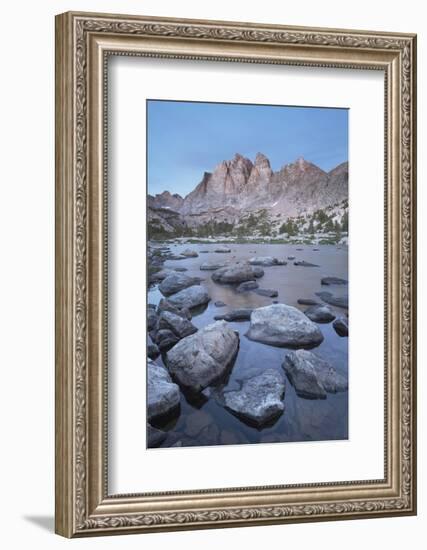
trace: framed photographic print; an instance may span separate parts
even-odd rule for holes
[[[416,514],[415,300],[416,282],[415,188],[416,40],[415,35],[69,12],[56,17],[56,532],[67,537]]]

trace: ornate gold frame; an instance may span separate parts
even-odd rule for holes
[[[310,521],[416,514],[416,340],[415,325],[416,303],[415,131],[416,115],[416,36],[409,34],[288,27],[229,22],[185,20],[103,14],[65,13],[56,17],[56,532],[66,537]],[[105,80],[105,57],[112,54],[256,63],[289,64],[326,67],[366,68],[385,72],[386,261],[385,270],[386,289],[385,442],[385,479],[356,482],[162,493],[108,496],[106,482],[106,359],[105,216],[105,140],[104,126],[106,89]]]

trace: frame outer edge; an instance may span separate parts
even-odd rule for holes
[[[416,514],[416,303],[416,226],[416,165],[416,35],[335,29],[319,29],[318,35],[313,28],[269,26],[236,22],[223,22],[68,12],[56,17],[56,382],[56,492],[55,529],[58,534],[69,537],[132,532],[211,528],[304,521],[407,515]],[[88,501],[91,472],[87,465],[89,441],[87,414],[91,408],[87,374],[90,359],[87,355],[87,252],[87,177],[87,161],[86,92],[86,41],[79,35],[81,31],[138,35],[141,25],[148,36],[203,40],[267,43],[311,44],[347,49],[392,51],[409,54],[403,75],[407,86],[404,104],[408,107],[404,124],[409,145],[407,152],[409,170],[399,173],[406,203],[399,216],[399,226],[405,220],[407,231],[403,257],[407,262],[407,276],[399,283],[400,291],[406,288],[406,317],[398,316],[399,333],[405,319],[407,342],[404,354],[403,372],[406,376],[406,415],[399,414],[405,451],[400,450],[398,464],[405,458],[405,485],[399,480],[399,488],[405,490],[391,499],[324,503],[304,503],[298,507],[285,506],[208,510],[188,510],[137,514],[130,509],[126,514],[93,516]],[[398,114],[403,118],[402,105],[399,101]],[[271,32],[276,28],[284,31],[277,34]],[[399,248],[403,244],[399,234]]]
[[[55,338],[56,342],[55,347],[55,533],[70,538],[74,531],[74,478],[73,471],[74,459],[73,440],[74,436],[73,399],[74,394],[73,379],[73,246],[74,237],[73,216],[73,133],[73,118],[74,114],[73,93],[73,64],[72,57],[73,49],[72,17],[67,13],[55,17],[55,145]]]

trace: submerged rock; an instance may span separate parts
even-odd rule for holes
[[[222,377],[233,362],[237,353],[239,344],[239,335],[234,331],[223,321],[218,321],[203,328],[194,334],[183,339],[167,353],[167,367],[179,384],[192,391],[199,392]]]
[[[180,308],[188,308],[190,309],[207,303],[210,301],[210,297],[208,293],[205,288],[199,285],[195,285],[184,289],[169,297],[169,301],[174,305]]]
[[[214,271],[223,267],[227,264],[223,263],[219,263],[205,262],[201,264],[199,269],[203,271]]]
[[[180,308],[176,306],[166,299],[162,298],[159,303],[157,309],[157,314],[160,315],[164,311],[169,311],[186,319],[191,320],[192,316],[188,308]]]
[[[236,291],[239,292],[244,292],[256,289],[260,286],[258,284],[255,280],[251,281],[247,281],[242,283],[237,287]]]
[[[151,359],[153,360],[157,358],[160,354],[160,350],[159,350],[157,345],[153,342],[150,336],[148,336],[147,347],[147,356]]]
[[[287,262],[282,260],[278,260],[277,258],[270,256],[267,256],[263,257],[254,257],[249,260],[249,263],[252,265],[267,267],[270,266],[278,266],[287,265]]]
[[[313,299],[304,299],[302,298],[297,300],[297,303],[301,305],[306,305],[310,306],[319,305],[319,302]]]
[[[278,371],[271,369],[267,369],[261,374],[252,378],[245,380],[240,390],[234,391],[224,392],[223,397],[225,407],[232,412],[250,423],[260,427],[275,419],[283,413],[284,409],[284,404],[285,382],[284,378]]]
[[[167,437],[167,433],[154,427],[147,423],[147,447],[152,448],[158,447],[164,442]]]
[[[333,322],[333,326],[337,334],[342,337],[347,337],[348,335],[348,328],[349,330],[348,323],[348,319],[344,317],[339,317]]]
[[[336,277],[325,277],[321,279],[321,284],[324,285],[344,285],[348,284],[348,281],[344,279]]]
[[[257,289],[256,288],[255,293],[259,295],[273,298],[278,296],[278,292],[277,290],[267,289]]]
[[[181,339],[194,333],[198,330],[190,321],[180,316],[168,311],[163,311],[160,316],[158,325],[160,329],[168,329],[172,331],[179,339]]]
[[[338,297],[333,295],[332,293],[324,291],[320,291],[322,292],[316,292],[315,294],[320,297],[323,301],[331,305],[348,309],[348,296],[340,296]]]
[[[216,320],[224,320],[228,322],[239,321],[246,321],[250,320],[251,315],[254,309],[248,308],[239,308],[241,309],[236,309],[222,315],[218,315],[213,318]]]
[[[155,337],[153,338],[159,349],[161,353],[167,351],[173,347],[180,339],[169,329],[162,329],[157,331]]]
[[[228,304],[226,304],[222,301],[219,300],[214,303],[215,307],[221,308],[219,307],[224,307]]]
[[[319,267],[319,265],[308,262],[303,260],[304,261],[295,261],[294,264],[295,266],[310,267]]]
[[[165,296],[169,296],[189,287],[200,283],[200,279],[193,277],[191,277],[185,274],[177,272],[174,272],[163,280],[158,287],[161,293]]]
[[[273,304],[268,306],[255,309],[252,313],[250,327],[246,335],[249,339],[271,345],[281,347],[301,347],[308,348],[318,346],[323,340],[323,336],[319,328],[300,311],[297,308],[283,304]]]
[[[170,415],[178,409],[180,402],[180,394],[178,385],[172,382],[170,375],[164,367],[156,364],[149,360],[147,367],[147,415],[149,421]]]
[[[158,271],[149,275],[149,282],[153,283],[162,281],[163,280],[174,272],[174,270],[170,269],[162,269]]]
[[[325,399],[327,393],[334,393],[348,390],[348,384],[346,378],[340,374],[326,361],[313,353],[306,350],[297,350],[286,355],[284,362],[282,366],[286,373],[290,382],[294,387],[297,394],[301,397],[312,399]]]
[[[324,305],[315,305],[310,307],[304,312],[307,317],[311,320],[318,323],[328,323],[334,320],[336,316],[334,315],[332,311],[328,306]]]
[[[288,256],[287,259],[291,261],[294,260],[295,260],[295,256]]]
[[[225,284],[229,284],[240,283],[248,281],[252,281],[256,277],[263,276],[258,273],[255,268],[246,263],[237,263],[237,264],[226,266],[215,271],[212,275],[212,280],[218,283]]]
[[[147,330],[150,331],[156,328],[157,326],[158,318],[156,312],[156,311],[151,308],[147,308]]]

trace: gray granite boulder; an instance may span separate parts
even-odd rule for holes
[[[168,311],[164,311],[160,314],[158,325],[160,329],[168,329],[174,333],[179,339],[181,339],[194,333],[197,332],[197,328],[188,320],[180,316]]]
[[[200,279],[189,276],[183,273],[175,272],[169,275],[162,281],[158,287],[161,293],[165,296],[169,296],[178,292],[184,289],[194,285],[199,284]]]
[[[158,418],[165,417],[175,412],[179,408],[180,402],[180,394],[178,385],[173,383],[169,373],[164,367],[156,364],[149,360],[147,367],[147,414],[149,422]]]
[[[225,407],[233,413],[249,423],[261,427],[275,419],[283,413],[284,408],[285,381],[282,374],[276,370],[272,369],[267,369],[259,375],[244,381],[240,390],[234,391],[224,392],[223,397]]]
[[[253,280],[257,277],[255,269],[247,263],[236,263],[236,264],[223,267],[213,272],[211,277],[213,281],[223,284],[233,284],[240,283]]]
[[[221,246],[223,247],[219,247],[213,252],[218,253],[231,253],[231,249],[225,246]]]
[[[334,315],[332,311],[328,306],[324,305],[315,305],[310,307],[304,312],[307,317],[311,320],[318,323],[328,323],[334,320],[336,316]]]
[[[286,373],[291,384],[293,385],[298,396],[311,399],[325,399],[327,394],[345,391],[348,389],[348,383],[346,378],[338,372],[331,364],[310,351],[300,349],[286,355],[284,362],[282,366]]]
[[[169,301],[174,305],[179,308],[186,308],[191,309],[207,303],[210,301],[210,297],[207,291],[204,287],[199,285],[195,285],[184,289],[169,297]]]
[[[317,325],[310,320],[300,311],[297,308],[283,304],[274,304],[256,309],[252,312],[250,323],[250,327],[246,335],[249,339],[274,346],[283,347],[310,348],[319,345],[324,339],[322,334]]]
[[[180,385],[194,392],[199,392],[222,377],[233,363],[239,347],[239,335],[234,331],[223,321],[218,321],[203,328],[194,334],[183,339],[168,352],[166,361],[169,371]]]

